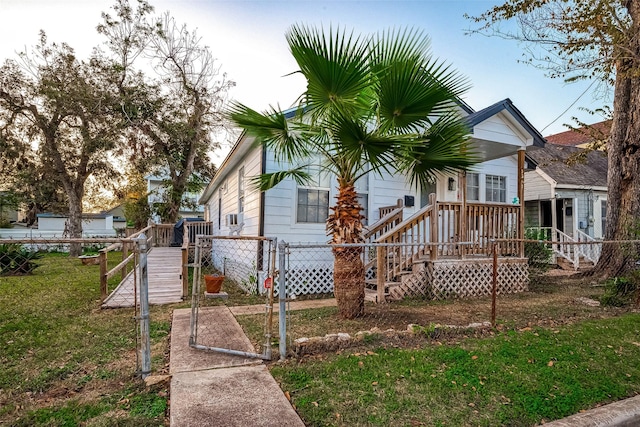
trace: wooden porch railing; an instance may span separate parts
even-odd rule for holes
[[[101,302],[108,296],[108,280],[120,272],[123,281],[131,270],[129,268],[129,264],[134,263],[135,259],[135,252],[130,252],[133,248],[134,242],[133,240],[138,238],[143,233],[148,234],[147,244],[151,245],[154,238],[152,231],[153,225],[145,228],[120,241],[100,250],[99,252],[100,278]],[[108,253],[118,249],[122,249],[122,261],[117,265],[111,269],[107,270]]]
[[[468,256],[489,256],[492,249],[491,241],[495,239],[510,239],[499,246],[501,256],[521,256],[523,249],[522,242],[514,240],[522,237],[519,231],[520,205],[470,203],[465,205],[459,202],[438,202],[432,193],[429,197],[429,204],[421,209],[409,218],[401,222],[388,232],[380,235],[374,242],[387,244],[391,246],[379,246],[376,251],[377,283],[378,298],[383,302],[385,283],[391,282],[403,271],[410,269],[413,263],[421,259],[458,258],[462,259]]]
[[[379,237],[393,229],[403,221],[403,204],[401,199],[398,199],[397,205],[388,206],[379,208],[380,216],[379,220],[365,229],[364,238],[366,242],[375,242]]]

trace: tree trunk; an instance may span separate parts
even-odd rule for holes
[[[364,312],[364,295],[365,275],[362,255],[363,247],[334,247],[334,291],[340,315],[347,320],[362,316]],[[362,217],[361,213],[362,208],[357,199],[357,194],[353,184],[340,182],[336,206],[332,208],[333,212],[327,220],[327,231],[332,237],[332,244],[339,244],[362,243]]]
[[[82,197],[78,195],[75,191],[70,191],[68,194],[69,206],[68,229],[69,237],[78,239],[82,238]],[[79,243],[72,243],[70,246],[70,257],[76,257],[82,255],[82,245]]]
[[[633,240],[638,238],[640,227],[640,167],[640,76],[638,72],[640,65],[640,41],[637,37],[629,41],[629,47],[633,55],[626,55],[617,62],[614,98],[614,111],[610,138],[607,145],[608,155],[608,189],[605,240]],[[595,270],[597,275],[612,277],[623,275],[634,266],[637,255],[637,245],[610,243],[603,245],[603,251]],[[631,34],[638,34],[640,30],[640,1],[631,1],[628,6],[629,14],[633,21]]]

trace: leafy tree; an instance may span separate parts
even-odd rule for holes
[[[474,162],[468,147],[468,130],[455,112],[457,98],[466,88],[466,82],[448,67],[430,58],[428,38],[414,30],[392,31],[370,37],[359,37],[342,30],[330,29],[326,35],[320,30],[295,25],[286,35],[290,50],[307,82],[307,88],[300,98],[301,104],[293,118],[288,120],[283,112],[273,108],[262,114],[239,103],[233,103],[231,119],[277,155],[277,160],[295,164],[313,155],[322,156],[324,168],[336,175],[338,184],[337,201],[327,221],[327,230],[333,244],[363,243],[361,206],[358,201],[355,186],[356,180],[368,173],[396,172],[409,174],[414,183],[434,182],[436,173],[465,169]],[[364,313],[364,268],[361,259],[361,247],[334,247],[334,291],[341,315],[346,318],[358,317]],[[259,177],[262,191],[273,187],[286,178],[292,178],[301,183],[310,178],[305,165]]]
[[[143,176],[132,168],[126,172],[126,185],[117,194],[119,199],[122,203],[127,224],[133,226],[137,231],[146,227],[150,218],[151,212],[148,200],[147,188],[147,184]]]
[[[165,199],[160,212],[163,222],[176,222],[185,192],[201,189],[213,171],[209,153],[219,145],[211,137],[224,128],[223,110],[228,89],[234,84],[222,73],[209,48],[203,44],[197,33],[177,24],[174,18],[167,13],[158,18],[148,18],[152,9],[146,2],[140,1],[135,12],[126,0],[119,0],[114,8],[115,16],[104,15],[105,23],[98,29],[106,36],[111,50],[115,53],[123,72],[121,83],[124,110],[130,123],[130,151],[139,171],[168,177],[162,194]],[[155,72],[149,79],[135,71],[136,60],[150,60]]]
[[[118,142],[119,126],[113,113],[116,101],[113,97],[112,83],[113,79],[112,68],[96,53],[87,61],[79,60],[70,46],[63,44],[48,43],[45,34],[41,32],[40,40],[31,54],[21,53],[19,62],[8,59],[0,69],[0,142],[8,149],[0,155],[11,160],[2,163],[5,167],[18,159],[29,159],[35,167],[65,191],[69,218],[69,236],[77,238],[82,236],[82,224],[81,217],[85,182],[90,175],[107,180],[114,171],[108,155]],[[79,245],[72,245],[71,256],[80,255]]]
[[[607,145],[608,161],[608,188],[606,240],[618,240],[637,239],[640,221],[640,153],[640,55],[640,0],[605,0],[601,1],[567,0],[508,0],[473,19],[483,25],[478,31],[491,33],[525,42],[529,49],[531,63],[550,71],[550,76],[564,78],[570,81],[585,79],[598,79],[606,85],[613,84],[614,90],[612,126]],[[618,245],[605,245],[603,254],[595,270],[602,274],[618,276],[634,266],[631,257]],[[510,32],[500,29],[500,22],[514,20],[518,23],[518,30]]]

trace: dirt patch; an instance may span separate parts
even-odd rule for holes
[[[452,325],[460,328],[451,328],[446,333],[441,330],[440,335],[395,333],[377,334],[376,339],[366,339],[362,342],[354,341],[347,346],[351,349],[355,347],[387,346],[410,347],[431,340],[455,340],[470,336],[487,335],[487,331],[465,330],[466,325],[491,321],[492,301],[489,297],[440,301],[412,299],[384,304],[367,304],[365,316],[352,320],[339,319],[335,307],[321,309],[290,312],[288,327],[291,341],[302,338],[323,337],[343,333],[353,336],[360,331],[381,330],[406,331],[408,325],[415,324],[429,330],[438,330],[437,325]],[[569,324],[584,320],[606,318],[623,314],[631,309],[601,306],[595,303],[605,290],[600,283],[580,277],[563,270],[553,270],[542,276],[531,279],[529,291],[517,294],[498,295],[496,302],[496,323],[499,329],[520,329],[538,326],[553,327]],[[348,345],[337,340],[326,345],[317,345],[317,339],[305,348],[304,353],[321,353],[323,347],[333,352]]]

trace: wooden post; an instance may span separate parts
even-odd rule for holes
[[[520,257],[524,257],[524,242],[521,240],[524,239],[524,229],[525,215],[524,204],[525,206],[524,197],[524,174],[525,152],[524,148],[523,149],[518,150],[518,195],[520,207],[518,218],[518,238],[520,239],[519,246],[519,253]]]
[[[188,246],[183,245],[181,249],[182,269],[182,274],[181,272],[182,280],[182,296],[185,300],[188,296]]]
[[[122,242],[122,261],[123,261],[128,257],[129,251],[129,243],[127,242]],[[121,280],[124,280],[128,272],[128,264],[127,264],[125,265],[124,265],[121,271]]]
[[[497,288],[498,264],[498,249],[497,247],[498,243],[494,241],[493,244],[493,257],[492,280],[492,302],[491,321],[492,327],[496,327],[496,310]]]
[[[376,277],[377,303],[381,303],[386,301],[384,296],[385,292],[386,272],[385,265],[389,265],[388,264],[385,259],[386,257],[386,247],[378,246],[376,249],[376,258],[377,272]]]
[[[466,172],[462,171],[463,172],[459,172],[459,177],[458,181],[461,194],[461,199],[462,203],[460,217],[460,233],[459,240],[462,242],[467,242],[468,238],[467,227],[467,221],[468,217],[467,210],[466,178]],[[467,246],[463,244],[459,249],[459,250],[463,260],[466,255],[467,250]]]
[[[438,241],[438,217],[439,215],[436,197],[436,194],[432,193],[429,196],[429,205],[431,205],[430,228],[430,240],[431,244],[430,251],[430,259],[433,261],[437,259],[438,246],[436,244]]]
[[[100,281],[101,303],[107,296],[107,290],[108,292],[107,285],[107,253],[101,250],[99,254],[100,272]]]

